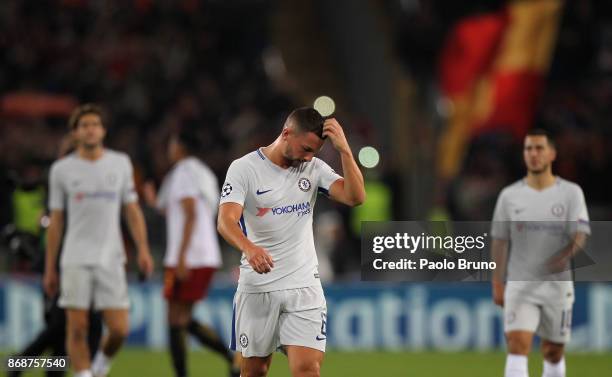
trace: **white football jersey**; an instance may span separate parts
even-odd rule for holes
[[[243,215],[240,221],[240,226],[247,237],[255,244],[267,250],[275,263],[271,272],[266,274],[257,274],[242,255],[238,291],[251,293],[264,292],[321,285],[317,269],[318,263],[314,245],[312,223],[314,206],[318,192],[327,194],[330,187],[335,181],[342,178],[320,159],[315,158],[296,167],[284,169],[270,161],[260,149],[233,161],[228,170],[226,179],[222,187],[220,203],[234,202],[243,206]]]
[[[573,290],[572,275],[570,270],[554,274],[548,272],[546,264],[551,257],[560,251],[570,243],[575,232],[590,234],[589,218],[584,196],[580,187],[576,184],[557,177],[553,185],[543,190],[537,190],[529,186],[523,179],[505,188],[499,195],[495,209],[491,233],[492,238],[510,240],[508,267],[507,271],[508,289],[515,291],[517,295],[536,296],[542,300],[573,299]]]
[[[164,179],[157,203],[159,208],[165,210],[166,216],[167,238],[167,246],[164,261],[164,267],[175,267],[178,263],[180,247],[182,241],[185,222],[184,212],[180,201],[186,198],[193,198],[195,202],[196,217],[194,229],[185,254],[187,266],[191,268],[208,267],[220,267],[222,263],[216,229],[216,221],[215,216],[217,211],[219,190],[217,178],[208,166],[195,157],[188,157],[177,163]]]
[[[134,187],[133,170],[130,159],[126,154],[107,149],[99,159],[92,161],[80,158],[76,152],[62,158],[55,162],[51,167],[49,181],[49,209],[54,210],[65,210],[68,218],[61,259],[61,266],[75,265],[84,266],[115,266],[123,264],[126,260],[120,225],[121,209],[124,204],[138,201],[138,197]]]

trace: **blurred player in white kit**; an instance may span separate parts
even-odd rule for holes
[[[587,236],[590,232],[588,213],[583,192],[579,186],[552,174],[552,163],[556,156],[556,149],[548,134],[542,130],[532,130],[525,136],[523,154],[527,172],[526,177],[502,190],[496,203],[491,234],[493,239],[492,255],[498,266],[494,274],[492,284],[494,302],[504,307],[504,326],[508,352],[505,368],[505,377],[528,377],[527,357],[531,349],[534,334],[540,335],[544,361],[543,377],[564,377],[566,369],[564,355],[564,345],[570,341],[572,309],[574,298],[574,289],[570,267],[571,259],[583,249]]]
[[[169,343],[175,376],[184,377],[188,376],[187,359],[187,334],[194,336],[200,343],[214,351],[227,361],[230,371],[230,377],[240,376],[239,361],[230,350],[213,328],[199,322],[192,316],[194,307],[198,302],[206,297],[215,272],[222,265],[222,261],[216,228],[216,218],[219,202],[219,190],[218,181],[212,170],[196,156],[198,151],[204,147],[194,126],[184,125],[179,132],[172,135],[168,144],[168,157],[173,166],[165,178],[157,198],[151,185],[146,196],[150,205],[155,206],[165,214],[167,229],[167,246],[164,261],[165,272],[164,281],[164,295],[168,304]]]
[[[120,225],[120,218],[123,211],[138,251],[138,266],[147,277],[153,272],[153,261],[150,255],[144,218],[138,203],[138,197],[134,187],[133,170],[129,157],[125,154],[104,148],[103,143],[106,132],[101,108],[91,103],[76,108],[70,117],[69,124],[76,142],[76,151],[56,161],[51,168],[49,187],[49,206],[51,213],[48,234],[45,273],[43,283],[47,294],[52,295],[60,289],[59,305],[66,309],[67,323],[67,351],[76,377],[105,377],[108,373],[112,358],[119,350],[129,331],[129,303],[125,264],[126,260]],[[90,352],[87,341],[89,311],[92,302],[96,310],[101,310],[108,331],[90,366]],[[64,225],[65,211],[68,219],[60,263],[61,282],[56,271],[57,256]]]

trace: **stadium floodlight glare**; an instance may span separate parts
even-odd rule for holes
[[[358,159],[361,165],[366,168],[373,168],[377,166],[380,160],[379,152],[375,148],[371,146],[366,146],[361,148],[358,155]]]
[[[331,97],[327,96],[319,96],[314,102],[313,107],[324,117],[332,115],[335,111],[335,103]]]

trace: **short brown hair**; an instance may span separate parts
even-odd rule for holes
[[[94,114],[99,116],[102,122],[103,127],[105,127],[105,115],[104,111],[101,106],[92,103],[88,103],[80,106],[74,109],[71,114],[68,121],[68,126],[70,130],[75,130],[77,127],[81,118],[85,115],[90,114]]]
[[[556,148],[556,145],[555,141],[552,136],[551,133],[544,129],[540,128],[533,128],[535,129],[531,129],[527,132],[526,136],[541,136],[546,137],[548,143],[552,148]]]
[[[296,126],[297,130],[301,132],[310,132],[314,133],[322,139],[325,139],[322,134],[323,134],[323,128],[325,119],[318,111],[313,108],[309,107],[302,107],[292,111],[290,115],[288,116],[288,120],[293,121]]]

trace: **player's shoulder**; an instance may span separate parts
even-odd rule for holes
[[[106,156],[111,163],[110,165],[114,167],[119,167],[124,169],[131,170],[132,168],[132,163],[131,159],[127,153],[115,150],[109,149],[105,149]]]
[[[203,161],[196,157],[188,157],[177,163],[173,170],[180,174],[190,174],[203,175],[208,178],[211,176],[216,177],[214,173],[210,167]]]
[[[189,169],[194,167],[196,166],[194,162],[189,159],[184,159],[182,160],[177,162],[174,166],[172,170],[177,173],[179,173],[179,174],[188,172]]]
[[[76,155],[73,151],[72,153],[66,155],[58,159],[52,163],[51,168],[51,172],[58,172],[67,169],[71,169],[73,164],[77,161]]]
[[[266,158],[261,151],[258,149],[249,153],[248,153],[241,157],[236,159],[230,164],[230,168],[233,169],[248,170],[256,166],[259,162],[264,161]]]
[[[313,157],[309,164],[311,164],[315,167],[321,167],[327,165],[326,162],[321,159],[317,157]]]
[[[333,170],[328,163],[321,159],[317,157],[313,157],[313,159],[308,163],[311,164],[314,169],[324,169]]]
[[[123,162],[130,162],[131,160],[128,154],[127,153],[111,149],[106,148],[105,150],[105,154],[106,154],[108,158],[122,161]]]
[[[501,191],[499,196],[502,197],[509,196],[520,192],[524,189],[526,188],[526,183],[524,179],[520,179],[504,187]]]
[[[184,168],[194,168],[203,170],[207,171],[211,171],[212,170],[204,161],[199,158],[195,157],[188,157],[180,162],[179,161],[179,166],[181,166]]]
[[[562,190],[571,194],[582,194],[582,188],[576,183],[572,181],[559,177],[556,178],[556,183],[559,187]]]

